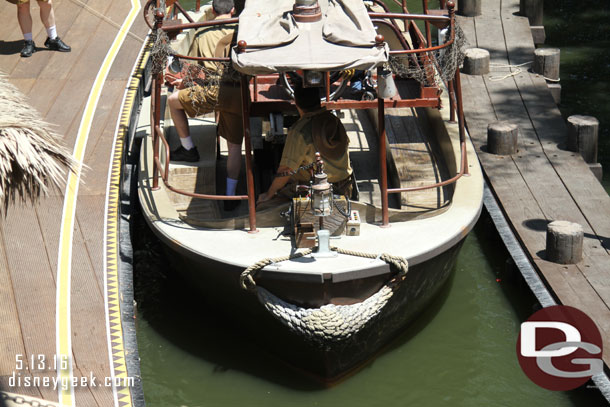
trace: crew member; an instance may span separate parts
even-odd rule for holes
[[[302,169],[315,161],[315,153],[319,151],[324,162],[324,170],[333,186],[334,193],[349,196],[351,195],[351,170],[348,149],[349,141],[344,127],[339,118],[321,106],[319,88],[310,88],[296,87],[294,93],[296,106],[301,118],[292,125],[289,130],[276,177],[267,191],[259,196],[257,203],[261,203],[272,199],[290,181],[301,184],[308,184],[310,177],[310,172]]]
[[[212,84],[204,87],[198,84],[184,89],[183,75],[173,75],[166,70],[166,80],[179,89],[167,97],[171,116],[180,139],[181,146],[175,150],[170,152],[170,161],[178,161],[195,162],[200,160],[199,154],[190,135],[187,116],[194,117],[217,110],[218,114],[218,134],[227,140],[228,148],[227,175],[226,195],[235,195],[241,164],[241,148],[243,136],[243,131],[241,111],[241,90],[239,82],[228,77],[227,72],[223,64],[207,61],[201,64],[206,75],[213,75],[221,79],[219,85]],[[228,50],[230,44],[227,40],[232,38],[236,29],[236,25],[223,25],[204,28],[197,33],[189,51],[189,56],[204,57],[213,57],[224,56],[219,54],[219,46],[224,51]],[[211,5],[215,20],[231,18],[235,10],[233,0],[214,0]],[[225,201],[225,209],[233,209],[239,201]]]
[[[65,44],[57,35],[53,6],[51,0],[38,0],[38,4],[40,8],[40,18],[47,31],[48,36],[44,44],[48,49],[63,52],[70,52],[72,48]],[[17,14],[18,20],[24,39],[24,46],[20,53],[21,57],[29,57],[37,50],[33,40],[32,29],[33,23],[30,11],[30,0],[7,0],[10,2],[17,5]]]

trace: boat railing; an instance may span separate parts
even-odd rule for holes
[[[455,182],[463,176],[468,174],[466,143],[459,68],[457,68],[447,84],[450,98],[451,120],[455,118],[455,109],[457,113],[459,131],[460,159],[459,169],[453,177],[447,180],[428,185],[404,188],[388,188],[386,146],[385,107],[440,107],[439,103],[433,104],[432,98],[425,98],[395,101],[378,98],[377,102],[348,100],[331,101],[329,97],[331,83],[326,82],[326,108],[337,109],[347,108],[354,109],[378,108],[379,159],[380,167],[380,185],[382,205],[382,226],[389,226],[389,214],[388,195],[392,193],[400,193],[444,187]],[[248,207],[250,232],[256,232],[256,207],[249,123],[250,113],[250,104],[257,104],[257,76],[253,77],[252,83],[254,91],[253,99],[249,98],[250,80],[248,76],[241,73],[242,104],[247,186],[247,195],[231,196],[193,193],[176,188],[169,183],[169,145],[160,126],[161,108],[160,100],[161,88],[163,81],[163,71],[153,76],[153,88],[151,116],[154,155],[153,170],[153,189],[159,189],[159,177],[168,189],[176,193],[198,199],[221,200],[248,200]],[[392,20],[414,21],[418,20],[426,23],[450,27],[450,38],[442,44],[433,46],[422,38],[418,39],[419,47],[412,49],[392,50],[389,55],[421,55],[426,63],[437,64],[431,53],[453,45],[455,38],[455,15],[453,2],[446,2],[447,10],[446,15],[389,13],[369,13],[372,19],[383,21]],[[183,30],[217,25],[237,23],[239,18],[177,24],[163,25],[164,12],[157,10],[155,17],[155,29],[164,31],[168,33]],[[173,56],[183,59],[198,61],[230,62],[230,58],[217,58],[195,57],[177,54]],[[237,46],[237,52],[247,52],[247,44],[241,40]],[[159,158],[161,142],[165,149],[164,164]],[[380,47],[384,41],[383,36],[379,36],[376,40]],[[384,67],[378,67],[377,78],[381,75]]]
[[[160,126],[161,102],[161,86],[163,82],[163,73],[161,72],[153,77],[153,85],[151,117],[153,140],[153,190],[159,190],[159,177],[162,180],[166,188],[175,193],[199,199],[218,200],[248,200],[250,195],[231,195],[203,194],[191,192],[176,188],[169,181],[170,146]],[[187,26],[196,25],[193,28],[222,25],[237,23],[237,18],[216,20],[196,23],[188,23]],[[231,59],[226,57],[195,57],[177,54],[173,56],[183,59],[198,61],[206,61],[228,63]],[[163,19],[162,15],[157,15],[157,29],[165,29],[162,25]],[[160,147],[163,143],[164,151],[164,163],[161,162],[160,155]],[[251,154],[246,155],[247,166],[251,169]],[[168,30],[175,30],[176,25],[172,25]],[[252,191],[252,200],[254,199],[254,195]],[[184,25],[180,25],[182,30]]]

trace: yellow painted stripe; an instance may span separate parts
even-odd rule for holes
[[[140,9],[139,0],[131,0],[131,10],[122,25],[101,66],[91,90],[80,124],[72,156],[80,163],[77,172],[68,174],[61,225],[58,258],[56,305],[56,350],[58,359],[67,363],[59,363],[57,372],[59,380],[63,383],[69,383],[64,387],[59,387],[59,403],[64,406],[74,406],[74,390],[71,385],[72,375],[71,323],[70,318],[70,290],[73,233],[75,218],[75,214],[82,164],[89,134],[97,105],[103,89],[104,84],[113,62],[128,32]]]
[[[123,100],[123,105],[115,134],[112,158],[109,168],[108,178],[106,208],[106,232],[104,244],[106,256],[104,268],[106,317],[109,359],[113,381],[117,378],[124,380],[128,377],[126,365],[120,302],[119,296],[118,271],[119,260],[118,255],[118,240],[119,199],[121,180],[121,174],[120,170],[122,162],[124,143],[127,139],[128,128],[137,89],[142,79],[142,75],[149,55],[150,43],[143,45],[139,58],[134,65],[133,74],[129,85],[126,89]],[[120,400],[122,407],[132,407],[130,387],[113,386],[113,395],[116,406]]]

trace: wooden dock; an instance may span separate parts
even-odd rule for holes
[[[574,306],[585,312],[594,320],[601,331],[606,349],[610,346],[610,234],[610,198],[579,154],[565,150],[567,128],[543,77],[529,72],[527,62],[533,61],[535,48],[527,18],[519,16],[519,0],[484,0],[481,17],[459,17],[459,22],[464,31],[471,47],[483,48],[490,52],[492,65],[490,74],[481,76],[462,75],[466,121],[468,129],[491,187],[516,235],[545,282],[561,304]],[[565,220],[578,223],[584,228],[584,260],[575,265],[559,265],[545,260],[546,226],[552,220]],[[520,131],[518,153],[511,156],[495,156],[486,151],[487,125],[497,120],[505,120],[518,124]],[[606,351],[602,359],[610,367],[610,353]]]
[[[40,50],[28,58],[20,58],[19,52],[23,43],[16,16],[16,5],[0,1],[0,15],[4,24],[0,28],[0,71],[29,98],[28,102],[64,137],[63,142],[87,168],[80,176],[70,175],[66,190],[51,194],[35,207],[20,205],[9,208],[6,216],[0,220],[0,390],[38,398],[68,406],[120,406],[143,405],[140,377],[119,383],[113,381],[135,373],[128,367],[134,356],[135,343],[129,344],[125,334],[130,318],[127,304],[119,299],[117,255],[117,205],[123,124],[118,125],[123,111],[128,113],[134,79],[131,74],[138,61],[148,30],[141,16],[140,0],[113,0],[98,2],[87,0],[54,0],[54,6],[59,36],[73,48],[70,53],[50,52],[42,49],[47,35],[38,17],[38,3],[32,0],[31,8],[34,24],[34,40]],[[79,380],[78,386],[53,386],[54,378]]]

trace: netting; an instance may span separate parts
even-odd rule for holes
[[[464,57],[464,51],[467,45],[467,41],[462,29],[456,22],[455,29],[455,39],[453,43],[448,46],[435,51],[424,52],[415,54],[397,55],[391,55],[388,63],[389,67],[394,74],[400,78],[409,79],[414,79],[424,86],[432,86],[452,80],[455,73],[459,66],[463,63]],[[448,30],[445,38],[445,42],[450,41],[450,31]]]
[[[232,67],[229,61],[225,62],[206,62],[206,67],[198,61],[175,57],[178,53],[172,48],[168,35],[162,30],[153,30],[151,34],[152,47],[150,57],[152,74],[157,75],[164,72],[168,64],[170,56],[172,60],[171,68],[174,72],[179,73],[182,78],[183,88],[188,89],[191,102],[195,111],[202,110],[202,105],[206,106],[204,110],[212,110],[218,102],[218,90],[221,82],[235,82],[239,81],[239,75]]]

